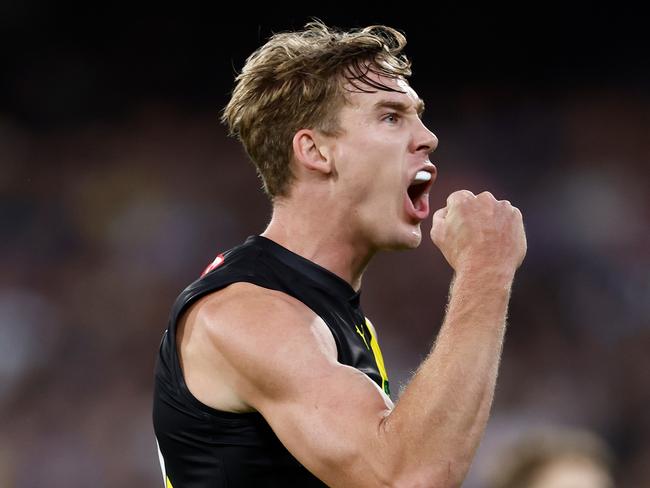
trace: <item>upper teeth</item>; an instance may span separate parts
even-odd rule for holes
[[[431,174],[431,173],[427,171],[421,170],[416,173],[414,180],[414,182],[425,182],[431,180],[432,175]]]

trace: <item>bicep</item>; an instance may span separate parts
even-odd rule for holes
[[[337,363],[328,365],[318,364],[306,373],[296,374],[292,366],[284,367],[286,384],[279,394],[258,394],[251,402],[263,415],[288,450],[304,465],[323,480],[332,484],[343,479],[356,481],[353,486],[361,486],[364,481],[376,486],[371,473],[383,463],[381,459],[382,449],[379,427],[383,418],[389,413],[392,405],[375,383],[363,373],[351,367]]]
[[[227,335],[217,332],[214,337],[215,345],[237,373],[234,383],[238,395],[262,414],[287,449],[306,467],[326,483],[336,486],[342,483],[358,486],[376,486],[384,452],[380,430],[381,421],[391,410],[392,404],[382,391],[367,375],[356,369],[339,363],[336,358],[336,348],[331,333],[323,321],[301,304],[297,305],[283,299],[266,303],[262,300],[236,312],[234,316],[221,318],[230,321],[236,321],[236,326],[229,327]]]

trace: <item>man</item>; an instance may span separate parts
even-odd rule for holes
[[[411,66],[402,53],[406,39],[389,27],[378,26],[342,33],[315,21],[302,31],[275,35],[246,61],[223,117],[256,165],[273,205],[273,218],[264,233],[219,256],[203,277],[185,290],[175,304],[157,364],[154,421],[167,486],[337,486],[346,487],[409,486],[460,486],[488,419],[496,379],[512,277],[525,256],[526,244],[521,214],[506,201],[497,201],[488,191],[477,195],[465,190],[450,194],[446,207],[434,213],[431,237],[455,271],[446,317],[433,349],[395,407],[388,396],[388,381],[374,328],[358,304],[362,275],[371,257],[381,249],[415,249],[421,242],[420,223],[429,216],[428,194],[437,173],[428,156],[437,146],[437,138],[421,122],[423,103],[407,82]]]

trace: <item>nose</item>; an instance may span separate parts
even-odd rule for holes
[[[413,139],[416,152],[422,151],[428,154],[432,152],[437,148],[438,144],[438,139],[436,135],[427,128],[421,120],[419,120],[417,129]]]

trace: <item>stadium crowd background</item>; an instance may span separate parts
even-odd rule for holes
[[[273,31],[300,27],[308,18],[296,15],[225,18],[172,11],[133,15],[87,11],[74,18],[30,2],[0,6],[0,450],[0,486],[157,487],[160,477],[150,417],[152,367],[173,298],[219,253],[262,230],[271,213],[252,168],[239,146],[216,121],[237,67]],[[412,15],[319,16],[327,22],[345,27],[381,22],[404,30],[409,40],[407,52],[414,63],[413,85],[428,104],[424,119],[441,141],[432,158],[440,173],[431,197],[432,209],[444,206],[447,195],[457,189],[487,190],[519,207],[525,216],[529,254],[516,279],[496,400],[487,432],[465,487],[482,488],[506,446],[535,427],[583,427],[602,437],[613,450],[618,487],[650,486],[650,88],[650,66],[633,13],[599,11],[582,24],[568,20],[531,30],[526,17],[514,23],[452,9],[425,23]],[[362,297],[363,308],[378,327],[395,399],[408,377],[428,351],[442,319],[451,271],[427,238],[417,251],[378,255],[365,276]]]

